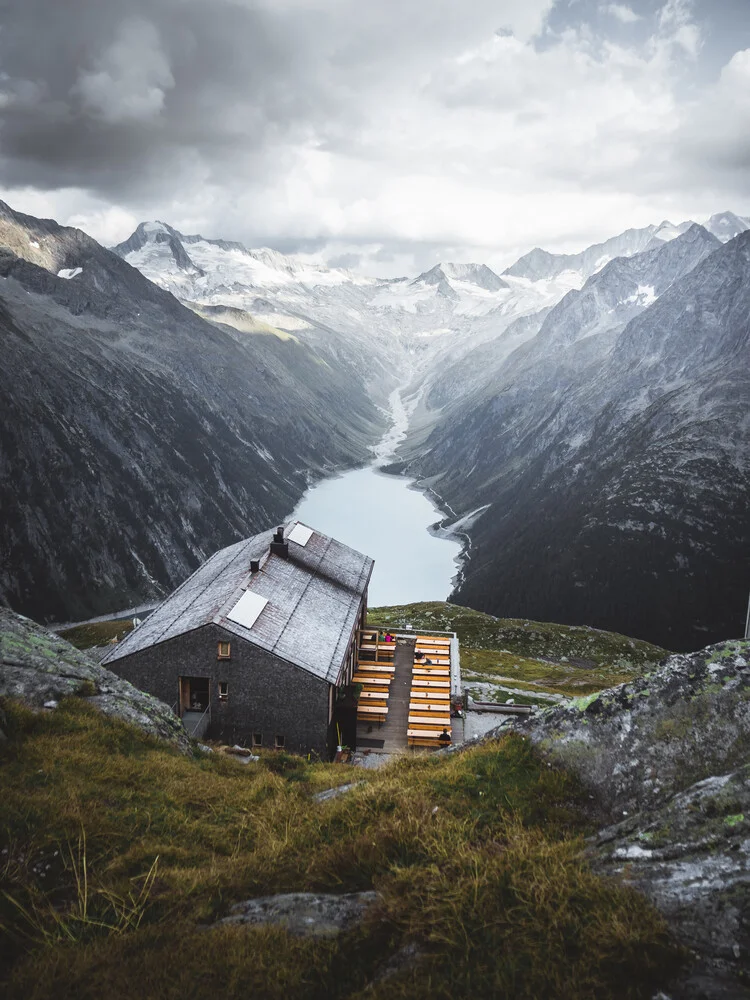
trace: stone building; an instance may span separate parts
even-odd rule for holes
[[[194,736],[250,746],[285,749],[299,753],[314,752],[327,759],[335,747],[337,690],[349,685],[356,663],[358,630],[366,623],[367,591],[374,560],[300,523],[294,521],[285,528],[260,534],[218,551],[102,659],[102,665],[174,707]]]

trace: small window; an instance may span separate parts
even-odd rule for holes
[[[278,735],[278,733],[275,737],[275,749],[283,749],[285,744],[285,739],[284,735]]]
[[[231,655],[231,649],[230,642],[226,641],[227,642],[218,642],[218,648],[217,659],[229,659]]]
[[[219,690],[219,701],[228,701],[228,682],[224,681],[220,681],[218,686]]]
[[[252,740],[252,746],[257,747],[262,746],[262,733],[253,733]]]

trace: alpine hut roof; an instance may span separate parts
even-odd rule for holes
[[[293,521],[284,531],[284,542],[288,547],[288,556],[273,550],[271,530],[219,550],[204,563],[146,619],[103,658],[103,666],[212,623],[296,665],[330,683],[335,683],[356,621],[363,594],[367,589],[374,560],[326,535]],[[261,610],[248,627],[227,616],[232,613],[241,618],[235,609],[240,600]],[[251,561],[259,561],[259,569],[251,573]],[[254,598],[244,597],[248,591]]]

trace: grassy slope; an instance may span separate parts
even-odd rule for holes
[[[133,629],[132,620],[121,620],[119,621],[110,621],[79,625],[59,633],[60,637],[82,650],[106,645],[115,639],[119,641]]]
[[[541,762],[524,739],[516,734],[462,754],[413,756],[378,772],[359,772],[360,788],[326,803],[314,803],[312,793],[352,779],[352,770],[275,753],[256,764],[243,765],[219,755],[186,759],[74,698],[53,712],[37,714],[7,704],[9,742],[0,745],[4,896],[0,895],[0,920],[4,925],[0,990],[10,1000],[76,998],[175,998],[361,998],[365,987],[404,945],[415,944],[423,960],[365,993],[371,999],[437,997],[646,998],[665,983],[676,958],[660,919],[639,894],[592,876],[581,856],[581,834],[587,830],[579,791],[570,777]],[[319,889],[338,892],[374,887],[383,895],[378,909],[363,928],[337,940],[291,938],[279,929],[204,928],[236,901],[273,891]],[[88,892],[82,891],[85,859]]]
[[[583,695],[630,680],[655,666],[668,653],[664,649],[618,634],[593,629],[586,626],[569,626],[518,619],[501,619],[463,607],[443,602],[426,602],[402,606],[370,609],[369,618],[371,622],[393,627],[411,625],[416,628],[456,631],[460,641],[462,676],[470,683],[472,678],[511,682],[515,686],[533,692],[538,689],[573,696]]]

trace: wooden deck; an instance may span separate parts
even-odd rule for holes
[[[371,745],[371,752],[390,754],[402,752],[409,748],[436,749],[450,744],[454,737],[451,716],[451,638],[422,634],[407,637],[400,634],[395,643],[385,643],[382,631],[369,629],[361,631],[359,652],[354,682],[362,685],[358,708],[358,738]],[[455,736],[462,741],[463,726],[459,726]],[[421,650],[422,656],[415,658],[415,650]],[[373,746],[382,741],[382,748]]]

